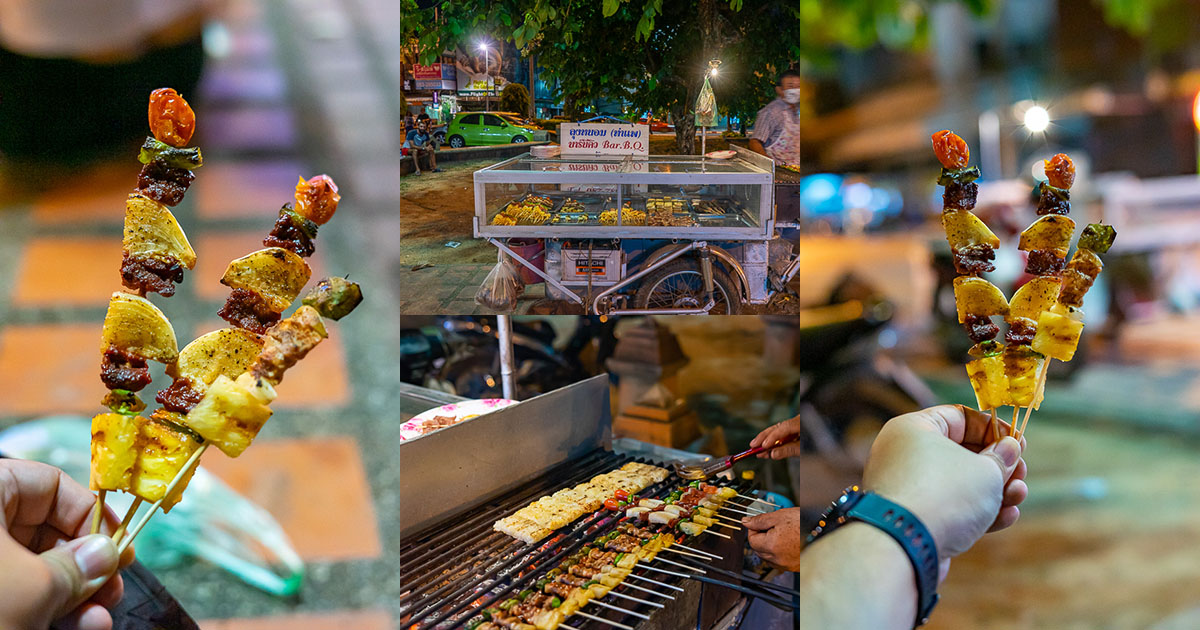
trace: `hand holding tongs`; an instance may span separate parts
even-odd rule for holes
[[[705,479],[722,471],[729,469],[735,463],[747,457],[796,441],[799,437],[798,433],[788,436],[772,445],[755,447],[737,454],[698,465],[686,465],[679,461],[673,462],[673,468],[676,474],[683,479],[694,480]]]

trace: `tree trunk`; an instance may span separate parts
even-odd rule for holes
[[[531,54],[528,60],[529,66],[529,87],[529,100],[527,116],[531,120],[535,118],[535,105],[536,101],[535,82],[535,78],[534,74],[535,70],[535,63],[533,55]]]
[[[675,131],[677,152],[681,155],[690,155],[695,153],[695,145],[696,133],[694,113],[691,101],[685,97],[684,102],[675,104],[671,110]]]

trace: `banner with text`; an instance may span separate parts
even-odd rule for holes
[[[648,125],[563,123],[560,127],[559,138],[562,155],[624,155],[647,156],[649,147],[649,129]]]

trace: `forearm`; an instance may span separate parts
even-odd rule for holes
[[[915,576],[911,563],[900,545],[885,533],[868,524],[852,522],[822,537],[805,550],[800,559],[800,606],[801,628],[836,628],[848,630],[907,630],[913,627],[916,614],[917,598]]]
[[[751,138],[748,143],[748,147],[750,150],[763,155],[766,155],[765,148],[761,141],[755,138]]]

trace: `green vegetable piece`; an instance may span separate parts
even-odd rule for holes
[[[1000,355],[1004,350],[1004,345],[995,340],[986,340],[975,345],[968,352],[970,356],[977,358]]]
[[[550,603],[551,608],[557,608],[561,606],[562,602],[560,598],[556,596],[551,598]]]
[[[690,486],[688,487],[699,489],[700,487],[701,482],[698,480],[694,480],[696,481],[691,481],[688,485]]]
[[[953,182],[964,183],[969,183],[974,181],[980,177],[980,170],[978,166],[949,170],[943,167],[937,181],[938,185],[945,186]]]
[[[544,590],[546,585],[552,581],[548,578],[544,577],[540,579],[535,583],[536,588],[540,591]]]
[[[1116,231],[1112,226],[1098,223],[1093,224],[1088,224],[1081,233],[1078,243],[1078,248],[1090,250],[1098,254],[1106,253],[1114,242],[1116,235]]]
[[[139,152],[139,161],[144,164],[149,164],[157,159],[166,166],[188,170],[198,168],[203,165],[202,155],[199,149],[195,147],[187,148],[176,148],[161,142],[151,137],[147,137]]]
[[[511,598],[501,603],[499,607],[502,611],[507,611],[518,604],[518,600],[514,598]]]
[[[323,279],[302,299],[302,303],[315,308],[322,317],[334,320],[339,320],[354,310],[363,300],[361,289],[358,284],[341,277],[335,277]]]
[[[283,205],[279,213],[280,216],[287,216],[291,223],[311,239],[316,238],[319,227],[316,223],[296,212],[291,202]]]
[[[486,621],[490,621],[500,611],[495,608],[489,608],[484,610],[483,610],[481,614]]]
[[[532,596],[533,591],[529,589],[525,589],[520,592],[517,597],[523,603],[531,594]]]
[[[102,402],[109,407],[112,412],[123,415],[130,416],[135,416],[147,407],[145,403],[134,393],[128,390],[120,389],[112,389],[104,398]]]

